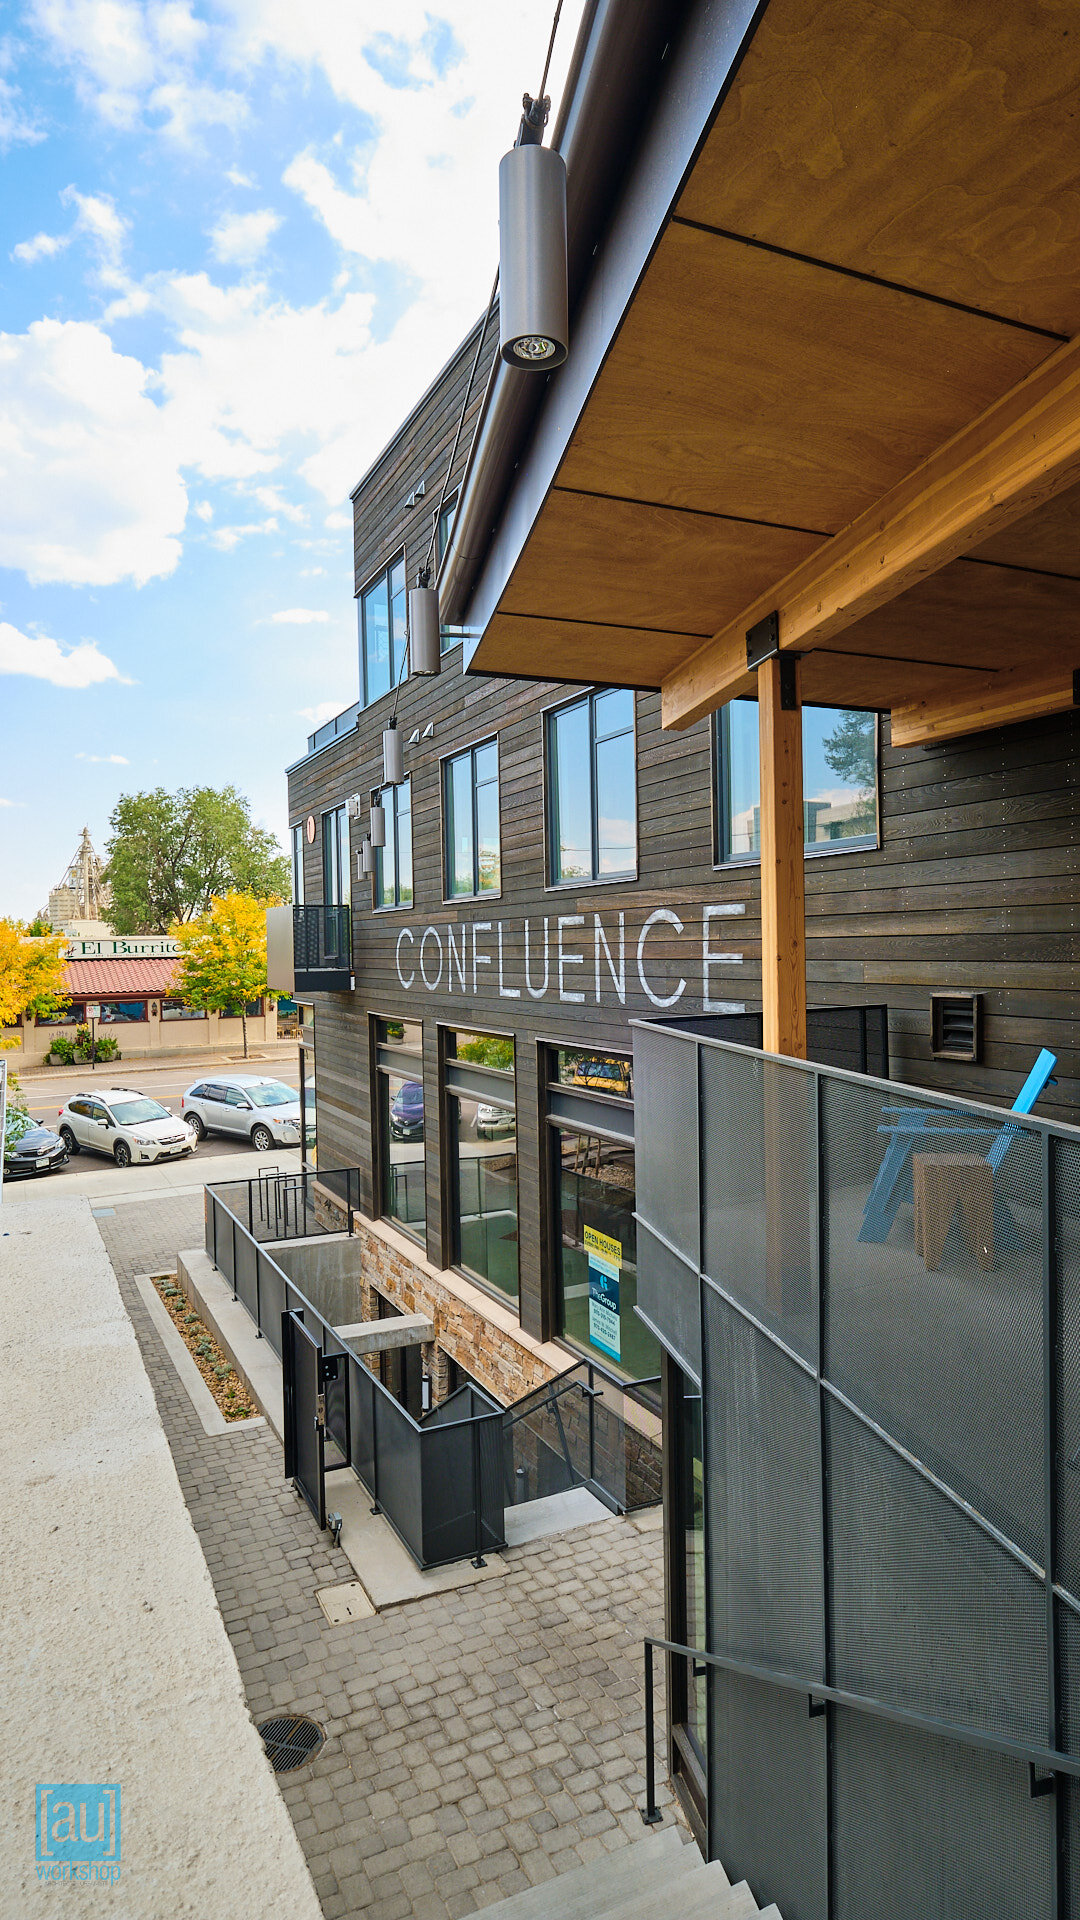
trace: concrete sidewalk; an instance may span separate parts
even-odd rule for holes
[[[48,1176],[7,1181],[3,1191],[3,1206],[18,1206],[41,1199],[45,1188],[58,1198],[76,1195],[88,1198],[93,1208],[154,1201],[194,1192],[201,1196],[204,1186],[239,1181],[252,1181],[268,1170],[299,1173],[302,1166],[297,1148],[256,1154],[247,1147],[234,1154],[205,1155],[196,1150],[190,1157],[122,1168],[104,1157],[83,1153],[65,1168]]]
[[[249,1920],[253,1912],[318,1920],[319,1906],[299,1844],[245,1703],[240,1677],[129,1319],[87,1201],[48,1193],[3,1210],[0,1220],[0,1286],[5,1304],[0,1345],[6,1392],[0,1451],[0,1515],[3,1531],[4,1632],[0,1638],[0,1689],[5,1700],[5,1790],[0,1805],[6,1871],[0,1883],[0,1916],[12,1920],[54,1911],[58,1889],[38,1874],[35,1840],[35,1788],[50,1783],[108,1783],[121,1789],[120,1876],[104,1893],[110,1913],[136,1920],[176,1920],[180,1916]],[[101,1910],[103,1889],[93,1882],[63,1885],[64,1911]],[[259,1442],[255,1432],[218,1442],[241,1451]]]

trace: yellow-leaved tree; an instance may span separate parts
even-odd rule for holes
[[[67,1007],[69,1002],[63,979],[63,954],[66,943],[64,934],[31,935],[23,922],[0,918],[0,1027],[13,1024],[20,1015],[48,1016]],[[0,1035],[0,1046],[10,1048],[18,1045],[17,1039]]]
[[[263,899],[237,892],[212,897],[209,911],[195,919],[175,923],[169,931],[181,948],[173,991],[189,1006],[219,1013],[239,1013],[243,1021],[244,1056],[248,1054],[246,1010],[249,1001],[268,997],[274,1001],[281,996],[267,985],[266,910],[281,903],[277,896]]]

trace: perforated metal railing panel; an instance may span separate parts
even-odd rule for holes
[[[792,1920],[1047,1920],[1080,1920],[1080,1783],[1052,1762],[1080,1755],[1080,1141],[1075,1130],[821,1067],[780,1063],[701,1035],[653,1029],[634,1076],[637,1109],[667,1125],[661,1163],[701,1168],[698,1218],[709,1653],[760,1669],[755,1677],[709,1667],[710,1850]],[[658,1172],[638,1188],[640,1288],[662,1337],[671,1257],[649,1264],[659,1234],[683,1250],[671,1328],[685,1349],[695,1223]],[[838,1696],[812,1716],[815,1680]],[[655,1101],[648,1080],[670,1074],[665,1099]],[[1048,1764],[1057,1786],[1039,1792]],[[638,1133],[639,1167],[650,1144]]]

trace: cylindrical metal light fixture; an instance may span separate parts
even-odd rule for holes
[[[563,157],[548,146],[522,143],[504,155],[500,165],[500,349],[503,360],[521,369],[547,372],[567,357],[568,327],[566,173]]]
[[[374,853],[369,835],[365,835],[362,840],[360,851],[360,865],[361,875],[368,876],[374,871]]]
[[[396,719],[391,717],[382,735],[383,757],[383,786],[395,786],[402,783],[404,778],[402,737],[398,729]]]
[[[372,790],[370,806],[369,829],[370,844],[374,848],[384,848],[386,843],[385,818],[385,809],[381,800],[379,790]]]
[[[441,645],[438,593],[435,587],[427,584],[427,576],[421,576],[421,583],[408,591],[409,660],[411,676],[435,676],[439,674]]]

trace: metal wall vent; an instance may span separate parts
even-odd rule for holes
[[[982,1051],[982,996],[977,993],[933,993],[931,997],[931,1045],[933,1058],[972,1062],[980,1060]]]
[[[325,1736],[317,1723],[308,1717],[291,1715],[274,1717],[260,1724],[257,1729],[264,1742],[268,1757],[276,1773],[281,1773],[297,1769],[308,1763],[322,1746]]]

